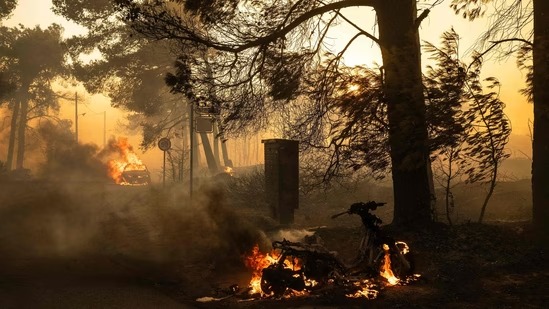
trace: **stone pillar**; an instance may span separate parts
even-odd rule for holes
[[[270,208],[273,218],[282,224],[292,224],[294,221],[294,212],[299,206],[299,141],[280,139],[268,139],[261,142],[264,144],[265,165],[266,201]]]

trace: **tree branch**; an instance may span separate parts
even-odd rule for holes
[[[381,44],[378,38],[377,38],[371,34],[364,30],[360,27],[354,23],[342,14],[341,14],[339,10],[336,13],[336,14],[348,23],[359,31],[364,35],[369,38],[377,44],[379,45],[377,46],[381,46]]]
[[[429,9],[425,9],[417,18],[414,24],[414,25],[416,29],[419,28],[420,25],[423,20],[427,17],[430,12],[430,10]]]
[[[492,45],[484,51],[476,56],[472,62],[468,67],[467,70],[477,61],[496,47],[501,44],[504,43],[515,41],[521,42],[530,46],[533,46],[533,43],[525,39],[519,38],[510,38],[508,39],[504,39],[495,41],[491,41]]]
[[[218,42],[212,42],[211,40],[199,36],[190,29],[187,29],[173,23],[170,26],[183,32],[185,35],[181,36],[174,33],[167,36],[157,36],[157,38],[174,38],[199,43],[205,46],[213,48],[220,51],[235,53],[241,52],[248,49],[268,44],[284,36],[310,18],[332,11],[354,6],[375,6],[379,0],[343,0],[338,2],[327,4],[321,7],[315,8],[299,16],[288,24],[265,36],[257,38],[240,45],[231,45]],[[149,17],[142,9],[141,14],[145,19],[150,18],[158,20],[157,17],[157,12],[153,12]]]

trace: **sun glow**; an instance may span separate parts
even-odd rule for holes
[[[360,89],[360,85],[356,84],[352,83],[354,84],[350,84],[346,87],[348,88],[348,92],[356,92]]]

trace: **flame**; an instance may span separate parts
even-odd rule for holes
[[[359,288],[359,290],[352,294],[346,294],[346,297],[353,298],[361,298],[374,299],[378,297],[379,291],[374,283],[369,280],[366,279],[364,280],[359,281],[352,283]]]
[[[387,280],[390,285],[394,285],[398,284],[400,280],[395,276],[391,268],[391,262],[390,258],[389,247],[387,244],[383,244],[384,254],[384,262],[381,268],[380,273],[381,276],[387,279]]]
[[[263,269],[278,262],[281,254],[277,250],[273,250],[269,253],[264,254],[260,251],[259,247],[256,243],[249,256],[245,258],[245,265],[252,270],[252,278],[249,284],[249,294],[259,294],[263,297],[266,296],[270,296],[262,291],[261,284],[262,273]],[[285,259],[283,262],[285,268],[289,268],[295,270],[301,270],[301,261],[295,259]],[[306,279],[304,284],[308,287],[312,287],[318,284],[315,280]],[[304,292],[292,291],[289,296],[295,296],[304,295]]]
[[[403,255],[405,255],[410,252],[410,249],[406,242],[400,241],[396,241],[396,245],[399,249]]]
[[[127,138],[119,138],[117,141],[113,140],[111,141],[109,146],[117,151],[120,157],[117,159],[110,160],[107,165],[108,167],[108,173],[111,178],[118,184],[129,184],[124,181],[122,175],[124,171],[142,170],[146,170],[146,167],[133,150],[133,147],[129,143]]]
[[[245,258],[245,262],[246,266],[252,270],[252,278],[249,284],[250,290],[249,294],[258,294],[265,295],[261,289],[261,284],[262,270],[267,267],[271,265],[276,263],[280,255],[274,250],[270,253],[264,254],[259,249],[259,245],[256,244],[252,250],[251,254]]]
[[[232,168],[228,166],[225,166],[223,170],[223,171],[231,176],[233,176],[234,172]]]
[[[273,250],[269,253],[262,253],[256,244],[249,255],[245,259],[246,266],[252,270],[252,277],[249,284],[249,295],[260,295],[260,297],[269,297],[273,294],[268,294],[262,291],[261,286],[261,280],[264,269],[277,263],[283,262],[285,268],[296,270],[301,269],[301,261],[295,258],[291,259],[287,257],[284,261],[280,260],[281,253],[277,250]],[[357,298],[376,299],[379,293],[379,287],[375,279],[362,279],[357,281],[351,280],[347,282],[357,288],[352,293],[346,294],[346,297],[353,298]],[[391,268],[391,264],[389,246],[386,244],[383,245],[384,255],[383,263],[380,270],[380,275],[386,279],[388,285],[405,284],[418,280],[421,275],[414,275],[401,280],[395,276]],[[318,282],[311,279],[305,278],[305,289],[302,291],[296,291],[289,289],[283,295],[284,298],[309,295]],[[403,242],[396,242],[405,254],[409,249],[407,244]]]

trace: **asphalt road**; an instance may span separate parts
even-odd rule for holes
[[[97,258],[60,259],[50,258],[38,258],[0,259],[0,308],[72,308],[190,308],[186,305],[178,302],[156,288],[153,282],[145,280],[136,274],[107,258],[99,257]]]

